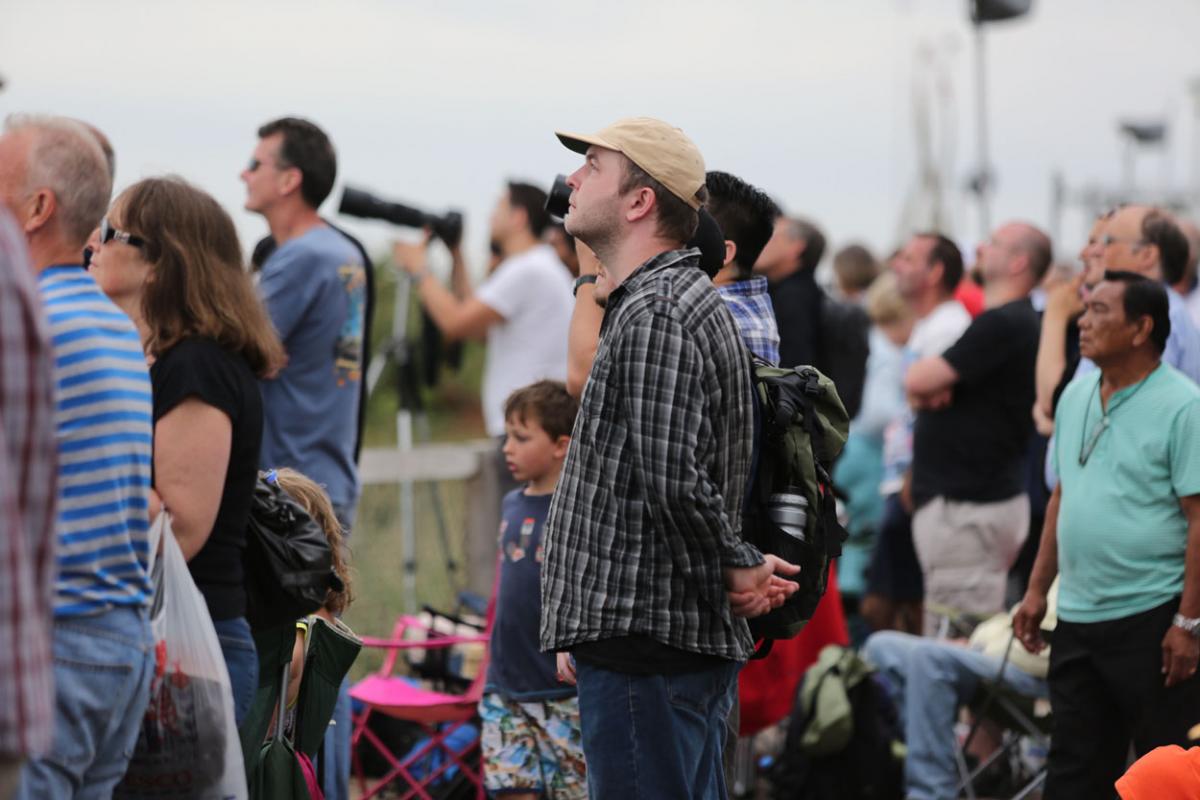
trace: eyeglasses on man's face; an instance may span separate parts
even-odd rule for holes
[[[1135,238],[1137,239],[1116,237],[1109,234],[1104,234],[1098,240],[1099,247],[1106,248],[1112,245],[1123,243],[1128,244],[1132,250],[1142,246],[1148,244],[1143,238]]]

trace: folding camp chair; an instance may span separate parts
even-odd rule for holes
[[[968,612],[946,605],[927,601],[924,605],[925,616],[937,621],[932,631],[926,633],[936,639],[956,639],[969,637],[976,627],[993,615]]]
[[[295,719],[289,738],[283,728],[286,712],[280,701],[286,688],[296,635],[296,626],[290,623],[254,633],[260,666],[259,685],[251,709],[240,730],[252,798],[309,797],[296,756],[298,752],[316,758],[332,716],[341,682],[361,650],[362,643],[344,623],[310,616],[305,645],[304,671],[300,682],[295,708]],[[275,724],[274,734],[266,740],[273,720]]]
[[[252,782],[262,763],[262,749],[275,714],[282,689],[280,682],[282,670],[290,664],[295,640],[295,624],[285,624],[280,626],[253,632],[259,662],[258,685],[250,708],[239,730],[248,781]]]
[[[475,719],[486,680],[488,655],[486,646],[494,617],[494,597],[488,609],[484,634],[470,636],[444,635],[427,628],[415,617],[403,616],[398,619],[389,639],[363,638],[364,646],[389,650],[380,672],[363,679],[350,690],[351,697],[365,707],[354,717],[352,739],[355,773],[358,777],[363,800],[375,796],[394,782],[402,785],[401,800],[412,798],[431,800],[436,796],[434,785],[455,769],[474,786],[474,797],[483,800],[482,764],[472,764],[469,756],[479,750],[478,738],[463,750],[456,750],[448,741],[454,733]],[[476,675],[464,693],[454,694],[421,687],[406,677],[393,674],[400,651],[452,648],[464,644],[483,645],[483,655]],[[418,725],[427,737],[424,743],[402,757],[392,753],[384,741],[367,726],[372,714],[382,714]],[[362,768],[359,746],[364,739],[391,765],[383,776],[370,786]],[[410,634],[414,630],[430,637],[414,640]]]
[[[976,695],[968,705],[975,719],[961,747],[956,753],[960,780],[958,792],[971,800],[977,800],[976,782],[990,766],[1007,757],[1012,763],[1022,740],[1028,739],[1044,752],[1048,751],[1052,721],[1048,699],[1019,694],[1004,684],[1003,679],[1006,669],[1016,669],[1008,664],[1009,656],[1015,641],[1015,633],[1010,636],[996,678],[983,681]],[[1003,740],[1000,747],[972,769],[968,767],[965,754],[983,721],[993,722],[1002,729]],[[1041,787],[1047,777],[1044,762],[1012,796],[1012,800],[1024,800]],[[1049,640],[1050,632],[1043,630],[1041,634]]]

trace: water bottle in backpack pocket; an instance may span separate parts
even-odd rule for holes
[[[811,367],[778,368],[756,359],[753,372],[756,432],[751,476],[745,499],[742,524],[742,537],[764,553],[773,554],[802,568],[798,575],[787,578],[798,583],[800,588],[781,607],[750,621],[751,634],[762,643],[757,658],[769,652],[771,640],[794,637],[813,615],[826,587],[830,564],[839,554],[847,533],[837,519],[836,502],[830,471],[845,442],[850,423],[832,382]]]

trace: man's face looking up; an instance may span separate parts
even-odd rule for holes
[[[567,183],[573,190],[570,196],[568,213],[564,221],[567,231],[595,249],[595,243],[591,240],[598,235],[602,237],[610,235],[619,222],[619,188],[624,172],[624,157],[615,151],[593,146],[587,150],[584,164],[567,178]]]
[[[1157,247],[1145,241],[1142,236],[1142,223],[1147,213],[1143,207],[1128,206],[1120,209],[1108,220],[1101,238],[1103,267],[1107,270],[1122,270],[1135,272],[1153,280],[1162,281]]]

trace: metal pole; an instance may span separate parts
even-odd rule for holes
[[[1126,144],[1123,156],[1123,190],[1125,195],[1124,202],[1135,202],[1135,184],[1136,144],[1131,134],[1126,134]]]
[[[977,19],[974,24],[975,28],[975,49],[977,118],[978,172],[978,199],[980,218],[980,240],[985,240],[991,231],[990,216],[990,196],[991,172],[989,155],[988,120],[986,98],[986,70],[984,24]]]
[[[1065,180],[1060,170],[1055,170],[1051,176],[1050,232],[1051,240],[1055,242],[1060,241],[1062,218],[1066,192]]]
[[[1200,204],[1200,78],[1194,78],[1188,83],[1193,103],[1193,112],[1192,151],[1189,193],[1194,210],[1195,204]]]
[[[398,394],[399,405],[396,418],[397,448],[401,453],[410,453],[413,448],[413,415],[405,396],[405,371],[412,354],[407,350],[411,345],[407,337],[412,281],[407,275],[397,275],[393,321],[394,347],[403,348],[403,352],[397,352],[394,361],[397,372]],[[402,594],[405,612],[411,614],[417,612],[415,573],[416,573],[414,483],[410,478],[405,478],[399,485],[399,516],[401,531],[401,552],[403,560]]]
[[[417,612],[416,589],[416,575],[414,483],[411,479],[407,478],[401,481],[399,504],[402,541],[403,569],[403,599],[405,611],[412,614]],[[402,453],[410,453],[413,448],[413,435],[412,412],[402,406],[397,413],[397,448]]]

